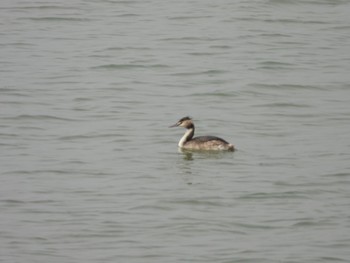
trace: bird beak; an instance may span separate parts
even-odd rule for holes
[[[170,128],[179,126],[178,125],[178,123],[175,124],[170,126],[168,127]]]

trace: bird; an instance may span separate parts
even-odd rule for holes
[[[177,122],[173,125],[169,126],[169,128],[176,127],[182,127],[188,129],[179,141],[178,145],[181,149],[194,150],[217,151],[234,151],[235,149],[234,145],[221,138],[214,136],[202,136],[194,137],[195,127],[192,118],[187,116],[182,118]]]

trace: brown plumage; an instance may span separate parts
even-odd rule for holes
[[[185,117],[181,119],[177,123],[169,127],[175,127],[179,126],[188,129],[180,140],[178,144],[179,147],[184,149],[199,150],[204,150],[227,151],[235,151],[234,146],[223,139],[215,136],[201,136],[193,138],[195,129],[194,123],[190,117]]]

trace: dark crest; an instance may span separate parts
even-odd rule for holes
[[[182,118],[178,121],[181,122],[188,120],[192,120],[193,119],[188,116]]]

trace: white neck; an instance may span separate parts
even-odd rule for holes
[[[190,140],[193,137],[194,133],[194,126],[193,128],[187,129],[187,130],[183,136],[180,140],[178,144],[178,146],[182,148],[186,142]]]

